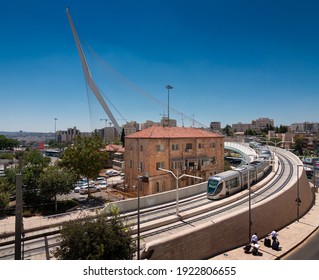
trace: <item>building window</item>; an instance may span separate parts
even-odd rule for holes
[[[214,142],[210,144],[210,148],[215,148],[215,142]]]
[[[192,149],[192,143],[187,143],[186,145],[186,149]]]
[[[198,149],[203,149],[204,148],[204,144],[200,143],[198,143]]]
[[[184,166],[184,162],[182,161],[174,161],[171,163],[172,169],[180,169]]]
[[[160,186],[159,182],[156,182],[156,192],[160,192]]]
[[[143,170],[143,162],[139,162],[139,168],[138,166],[140,172],[141,171]]]
[[[187,143],[185,147],[185,152],[188,152],[192,150],[192,143]]]
[[[132,168],[133,168],[133,160],[130,160],[129,163],[129,167]]]
[[[162,151],[164,151],[164,145],[162,144],[158,144],[160,145],[156,145],[156,148],[157,152]]]
[[[142,153],[143,149],[143,145],[140,146],[140,150]]]
[[[175,151],[179,150],[179,145],[177,144],[172,144],[172,150]]]
[[[210,160],[212,164],[216,164],[216,160],[215,157],[211,157]]]
[[[160,168],[164,168],[164,162],[156,162],[156,169],[158,170]]]

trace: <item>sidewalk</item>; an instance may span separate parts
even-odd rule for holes
[[[242,246],[233,250],[226,252],[211,258],[211,260],[272,260],[279,259],[290,252],[308,238],[315,230],[319,228],[319,193],[316,193],[316,198],[315,205],[311,208],[309,212],[297,221],[284,228],[278,232],[279,234],[278,238],[280,242],[281,251],[276,251],[271,248],[266,247],[264,244],[264,239],[259,240],[259,251],[261,254],[260,256],[256,256],[250,253],[249,254],[245,254]]]

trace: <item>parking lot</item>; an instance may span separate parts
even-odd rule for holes
[[[90,194],[92,197],[99,198],[103,201],[113,201],[120,200],[125,198],[123,194],[115,189],[120,185],[124,184],[124,178],[122,174],[118,171],[114,172],[109,172],[110,175],[106,175],[106,171],[116,171],[114,170],[103,170],[98,178],[94,181],[90,181],[89,186],[94,185],[98,187],[101,182],[106,182],[106,187],[105,185],[98,191]],[[88,195],[87,193],[83,194],[80,193],[79,189],[75,190],[77,191],[72,190],[69,194],[59,196],[57,200],[62,200],[75,199],[81,203],[84,203],[87,199]]]

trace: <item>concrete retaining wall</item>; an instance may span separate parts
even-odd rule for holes
[[[140,197],[140,209],[159,205],[165,203],[176,201],[176,190],[156,194],[143,197]],[[202,183],[182,188],[179,189],[179,198],[181,199],[189,197],[200,194],[206,192],[207,182]],[[132,198],[134,199],[129,199],[115,202],[111,203],[117,205],[122,213],[133,211],[137,209],[137,198]]]
[[[249,220],[247,208],[237,212],[236,214],[233,213],[218,219],[215,219],[193,229],[186,230],[172,236],[159,239],[146,244],[146,248],[142,254],[142,258],[153,259],[205,259],[229,250],[236,248],[245,244],[250,240],[249,231]],[[252,205],[252,224],[251,233],[257,232],[260,238],[265,236],[274,229],[278,230],[297,220],[298,209],[296,201],[297,196],[297,190],[299,185],[299,195],[301,202],[299,209],[299,218],[306,214],[312,206],[313,200],[313,192],[306,177],[305,172],[301,172],[299,184],[295,183],[287,187],[274,196],[256,205]]]

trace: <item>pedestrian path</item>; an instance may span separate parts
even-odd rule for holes
[[[286,255],[303,242],[313,233],[319,228],[319,194],[316,193],[315,205],[311,208],[309,212],[297,221],[287,226],[278,232],[278,239],[280,242],[280,250],[277,251],[264,245],[264,241],[263,237],[258,243],[260,245],[259,250],[260,254],[256,256],[251,253],[246,254],[243,249],[243,246],[230,251],[221,254],[211,258],[213,260],[272,260],[279,259]]]

